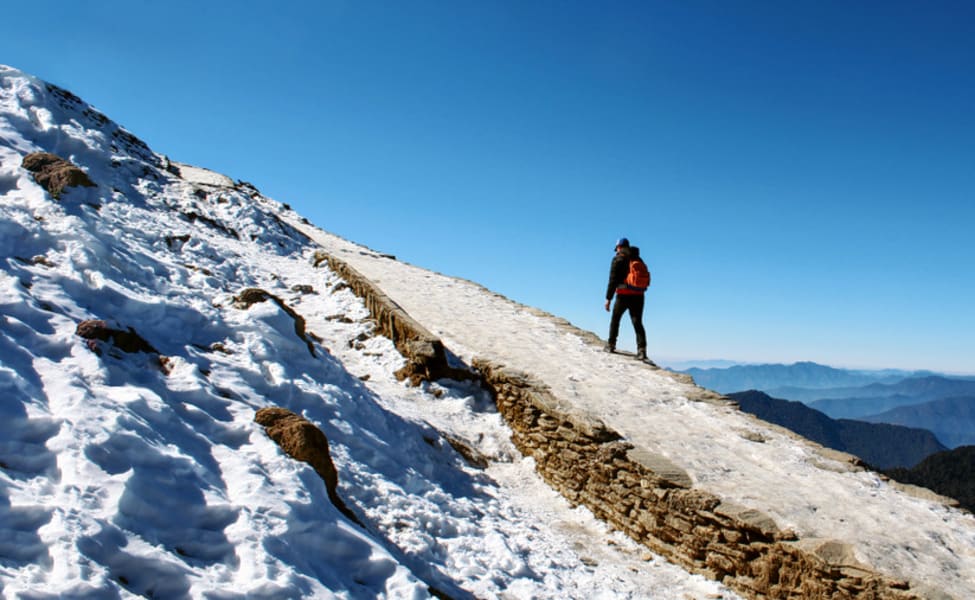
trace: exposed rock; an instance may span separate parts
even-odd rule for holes
[[[321,250],[316,250],[313,255],[311,261],[314,267],[320,267],[324,263],[328,263],[329,255],[325,252]]]
[[[52,268],[56,266],[50,259],[43,255],[36,255],[29,260],[30,264],[37,265],[42,265],[47,267]]]
[[[486,469],[490,463],[489,458],[479,451],[471,444],[461,438],[454,436],[445,434],[444,438],[466,461],[470,465],[479,469]]]
[[[735,525],[744,529],[753,530],[770,539],[777,537],[780,533],[778,526],[772,518],[754,509],[744,507],[728,501],[724,501],[712,509],[714,514],[732,519]]]
[[[831,566],[864,572],[869,572],[869,567],[858,560],[851,545],[835,540],[810,538],[797,542],[796,546],[815,555]]]
[[[399,380],[409,379],[411,384],[418,385],[424,381],[433,381],[443,378],[466,380],[474,378],[470,371],[453,367],[448,364],[446,352],[443,343],[413,318],[374,284],[342,260],[318,250],[311,259],[316,267],[325,263],[344,280],[355,294],[364,299],[367,308],[376,322],[378,333],[390,339],[407,361],[407,365],[395,373]],[[333,294],[341,286],[337,286],[332,290]]]
[[[98,353],[98,348],[94,342],[98,340],[110,342],[117,348],[128,353],[142,352],[159,354],[157,350],[131,327],[126,330],[111,327],[105,320],[90,319],[80,322],[76,329],[76,334],[85,339],[89,340],[89,348]]]
[[[213,352],[218,352],[222,353],[226,355],[230,355],[234,354],[233,350],[229,349],[224,343],[220,342],[215,342],[208,347],[208,351],[209,350]]]
[[[192,271],[199,272],[208,277],[213,276],[213,272],[206,268],[195,265],[188,263],[184,263],[183,266],[188,269]]]
[[[235,307],[245,310],[254,304],[270,300],[274,302],[287,314],[294,320],[296,333],[306,344],[311,356],[316,357],[313,343],[306,332],[306,324],[305,319],[284,302],[281,298],[262,289],[258,288],[247,288],[233,299]]]
[[[180,214],[190,222],[200,222],[226,235],[235,239],[240,239],[240,234],[234,230],[221,223],[214,219],[195,211],[184,211]]]
[[[246,310],[254,304],[263,302],[276,296],[260,288],[247,288],[233,298],[234,306],[242,310]]]
[[[677,487],[690,489],[693,484],[689,475],[682,469],[673,464],[670,460],[661,455],[652,453],[644,448],[637,448],[635,447],[628,450],[626,455],[628,459],[646,468],[655,473],[662,479]]]
[[[306,419],[286,409],[278,407],[269,407],[258,410],[255,416],[255,421],[264,426],[268,436],[278,444],[284,452],[293,458],[311,465],[323,480],[330,500],[342,513],[355,522],[361,525],[360,521],[346,506],[337,493],[338,475],[330,456],[328,440],[323,432]]]
[[[344,314],[336,314],[324,317],[324,319],[328,321],[337,322],[345,324],[350,324],[355,323],[353,319]]]
[[[180,250],[184,244],[188,242],[192,238],[187,234],[183,234],[181,235],[173,235],[165,236],[164,240],[169,248],[176,250]]]
[[[22,162],[22,167],[33,173],[34,180],[52,195],[55,199],[59,198],[64,189],[75,186],[94,187],[95,185],[84,171],[70,162],[54,154],[39,152],[26,155]]]
[[[159,359],[159,364],[161,369],[164,374],[169,375],[173,372],[176,362],[172,357],[162,356]]]

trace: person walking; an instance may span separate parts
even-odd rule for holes
[[[606,296],[605,309],[610,312],[610,305],[615,295],[616,299],[612,309],[609,338],[606,350],[615,353],[621,319],[625,311],[629,313],[636,337],[637,347],[637,359],[647,360],[646,347],[646,335],[642,320],[644,308],[644,293],[650,282],[649,272],[639,254],[639,248],[630,246],[628,239],[624,237],[617,241],[615,249],[616,253],[612,261]]]

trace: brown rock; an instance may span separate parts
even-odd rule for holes
[[[316,356],[313,344],[306,332],[306,323],[305,319],[284,302],[281,298],[262,289],[258,288],[247,288],[233,298],[234,305],[240,309],[245,310],[254,304],[270,300],[277,304],[280,308],[294,320],[294,324],[295,332],[300,339],[304,341],[312,357]]]
[[[22,167],[33,173],[34,180],[48,191],[55,199],[59,198],[64,189],[75,186],[94,187],[95,185],[84,171],[70,162],[56,155],[48,153],[33,153],[26,156],[22,162]]]
[[[91,319],[80,322],[76,329],[76,334],[85,339],[89,340],[89,346],[92,350],[97,352],[97,347],[93,344],[97,340],[111,342],[116,348],[129,353],[142,352],[159,354],[156,349],[130,327],[126,330],[113,328],[104,320]]]
[[[361,525],[360,521],[346,506],[337,493],[338,475],[330,456],[328,440],[323,432],[306,419],[286,409],[278,407],[267,407],[257,411],[255,421],[264,426],[268,436],[280,446],[284,452],[293,458],[311,465],[323,480],[330,500],[342,513],[355,522]]]

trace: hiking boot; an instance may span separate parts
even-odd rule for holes
[[[636,359],[645,361],[647,358],[646,349],[644,348],[640,348],[637,353],[636,355]]]
[[[604,348],[605,351],[611,353],[615,353],[616,350],[615,345],[611,343],[607,343]]]

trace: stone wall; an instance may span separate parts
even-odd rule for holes
[[[703,490],[692,489],[690,477],[664,457],[630,445],[596,417],[562,406],[547,388],[524,374],[513,372],[488,361],[476,360],[474,365],[495,397],[497,407],[511,428],[513,442],[524,455],[533,457],[539,474],[573,504],[583,504],[597,516],[645,546],[693,572],[715,579],[752,598],[837,598],[900,599],[920,597],[909,589],[908,583],[879,576],[854,559],[851,547],[834,540],[799,540],[793,532],[780,530],[771,518],[755,510],[725,502]]]
[[[434,380],[443,378],[470,379],[473,375],[467,370],[452,368],[448,363],[445,349],[442,342],[427,330],[374,284],[345,262],[322,251],[317,251],[313,259],[315,266],[325,263],[348,284],[351,290],[362,299],[377,325],[378,333],[392,340],[396,348],[407,359],[407,365],[396,374],[401,379],[408,378],[415,384],[425,380]]]
[[[513,442],[524,455],[533,457],[539,474],[574,505],[586,505],[594,514],[640,543],[685,568],[721,582],[750,598],[902,600],[925,597],[906,582],[883,577],[856,561],[851,547],[839,541],[820,539],[798,539],[794,532],[781,530],[771,518],[753,509],[728,503],[703,490],[693,489],[690,477],[664,457],[633,447],[596,417],[558,400],[546,386],[527,375],[486,360],[474,359],[475,368],[484,386],[492,392],[499,411],[511,428]],[[340,259],[322,253],[315,260],[326,261],[364,301],[384,334],[390,337],[411,365],[411,378],[434,379],[458,375],[469,376],[469,372],[448,367],[444,345],[380,290]],[[701,388],[698,401],[721,401],[721,396]]]

